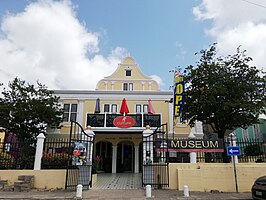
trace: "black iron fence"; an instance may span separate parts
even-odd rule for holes
[[[69,138],[46,138],[45,140],[43,154],[41,165],[41,168],[44,169],[67,169],[68,164],[69,160],[68,161],[68,156],[70,153],[70,157],[73,150],[74,146],[69,146]]]
[[[35,156],[36,146],[37,140],[23,140],[23,141],[19,140],[7,142],[0,141],[0,169],[33,169]],[[73,151],[74,146],[69,146],[69,138],[46,138],[44,144],[44,148],[41,169],[67,169],[67,166],[71,164],[68,160],[68,153]],[[238,158],[238,163],[247,163],[251,162],[255,163],[266,162],[266,142],[261,139],[236,139],[236,145],[240,147],[241,154]],[[224,141],[225,152],[197,152],[197,162],[208,163],[216,163],[231,162],[231,156],[227,156],[226,151],[226,147],[231,145],[230,141]],[[171,163],[189,163],[190,161],[189,153],[185,152],[172,152],[166,150],[165,157],[164,159]],[[162,155],[162,152],[154,152],[154,155]]]
[[[27,140],[26,139],[20,140],[17,139],[13,141],[4,142],[0,141],[0,169],[33,169],[34,167],[35,156],[37,140],[33,139]],[[43,153],[41,168],[44,169],[66,169],[68,162],[68,152],[72,152],[73,147],[68,148],[69,142],[69,138],[45,138]]]
[[[65,189],[75,189],[78,184],[82,185],[84,189],[89,189],[92,185],[92,169],[93,165],[92,161],[93,149],[94,140],[95,136],[89,127],[85,131],[79,123],[72,121],[70,130],[69,145],[67,146],[74,148],[68,149],[72,151],[68,155],[68,162],[66,176]]]
[[[264,141],[261,139],[244,139],[240,140],[237,140],[236,142],[237,146],[239,146],[241,151],[241,155],[239,156],[238,157],[239,162],[266,162],[266,141]]]
[[[7,142],[0,142],[0,169],[34,169],[34,163],[36,148],[37,140],[26,140],[20,141],[19,139],[15,141]],[[67,169],[67,166],[72,164],[72,155],[74,148],[74,146],[71,142],[69,147],[69,138],[46,138],[44,142],[43,157],[42,155],[41,169]]]
[[[17,140],[6,142],[0,141],[0,169],[33,169],[34,164],[34,160],[36,148],[36,140],[31,139],[27,139],[21,140],[15,139]]]
[[[169,160],[167,154],[168,154],[167,149],[167,144],[165,141],[169,140],[168,139],[166,132],[167,132],[167,124],[160,125],[153,133],[149,134],[144,134],[143,137],[143,160],[144,158],[142,173],[142,184],[143,186],[150,185],[158,189],[169,186]]]

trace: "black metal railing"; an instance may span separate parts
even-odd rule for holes
[[[34,164],[34,160],[36,148],[36,140],[32,139],[27,139],[19,140],[17,139],[13,141],[0,142],[0,169],[33,169]]]
[[[77,185],[80,184],[82,185],[84,189],[89,189],[92,185],[92,161],[89,157],[93,155],[94,134],[89,130],[85,132],[81,125],[78,122],[72,121],[70,130],[69,139],[69,143],[68,147],[71,147],[71,151],[68,154],[67,170],[66,175],[65,189],[76,189]]]
[[[34,164],[36,148],[37,141],[34,139],[22,139],[24,140],[19,140],[3,142],[0,142],[0,169],[34,169]],[[44,144],[43,154],[42,158],[41,167],[43,169],[66,169],[67,167],[68,152],[73,150],[68,148],[69,142],[69,138],[46,138]]]
[[[143,138],[143,157],[144,159],[142,173],[142,184],[143,186],[150,185],[158,189],[169,186],[169,162],[167,148],[167,144],[162,141],[167,141],[168,138],[166,132],[168,132],[167,129],[167,124],[163,124],[163,125],[158,126],[154,132],[150,135],[144,135]],[[159,151],[156,150],[159,149]]]
[[[91,125],[89,126],[96,127],[115,127],[115,125],[113,123],[114,119],[119,116],[123,116],[120,114],[110,114],[106,113],[104,114],[87,114],[87,122],[86,126]],[[149,125],[152,127],[158,127],[161,123],[161,115],[159,114],[129,114],[125,115],[134,118],[135,122],[135,123],[133,127],[146,127],[144,126]]]
[[[240,147],[241,153],[240,157],[239,155],[238,157],[238,161],[241,162],[266,162],[266,141],[264,141],[261,139],[239,139],[236,141],[236,145]]]
[[[36,147],[36,140],[25,140],[19,140],[4,142],[0,141],[0,169],[33,169]],[[73,152],[74,147],[69,139],[70,138],[46,138],[44,144],[44,148],[41,169],[66,169],[68,165],[70,165],[72,153],[71,155],[69,152]],[[238,162],[243,163],[247,163],[251,162],[255,163],[266,162],[266,142],[261,139],[237,139],[235,144],[241,148],[241,154],[238,158]],[[168,163],[190,163],[189,153],[183,152],[169,152],[163,147],[159,149],[165,149],[165,151],[157,152],[153,152],[154,158],[154,163],[160,162],[160,160],[164,160]],[[231,162],[231,156],[227,156],[225,152],[197,152],[197,162],[208,163],[216,163]],[[155,145],[162,138],[158,137],[154,140],[149,141],[151,142],[146,141],[146,145]],[[224,141],[224,147],[231,146],[230,141]],[[157,132],[157,136],[165,137],[165,135]],[[66,158],[68,154],[70,159]],[[69,140],[71,144],[69,148]]]
[[[42,158],[41,167],[43,169],[67,169],[68,163],[68,154],[74,151],[72,146],[69,147],[69,138],[46,138],[45,140],[43,154]]]

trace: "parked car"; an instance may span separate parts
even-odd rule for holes
[[[257,178],[254,183],[251,190],[252,191],[252,195],[253,199],[261,200],[263,199],[265,200],[266,198],[266,176],[262,176],[262,177]]]

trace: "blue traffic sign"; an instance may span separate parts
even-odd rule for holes
[[[228,146],[227,149],[227,155],[230,156],[236,156],[241,154],[240,149],[240,147],[238,146]]]

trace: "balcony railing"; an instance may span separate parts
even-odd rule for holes
[[[87,122],[86,126],[97,127],[115,127],[115,125],[113,123],[114,119],[119,116],[123,116],[120,114],[110,114],[106,113],[104,114],[87,114]],[[149,125],[151,127],[156,127],[160,126],[161,122],[161,115],[159,114],[129,114],[125,115],[134,118],[135,122],[135,123],[133,127],[146,127],[146,125]]]

